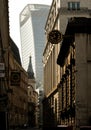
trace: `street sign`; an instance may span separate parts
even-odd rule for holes
[[[20,86],[21,73],[18,71],[13,71],[11,72],[11,76],[10,80],[11,82],[11,86]]]
[[[61,35],[60,31],[56,30],[52,30],[48,35],[48,42],[50,42],[52,44],[59,44],[57,43],[61,42],[62,38],[62,33]]]

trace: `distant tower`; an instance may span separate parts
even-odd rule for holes
[[[34,73],[37,85],[36,84],[37,88],[38,88],[42,86],[43,86],[43,66],[42,61],[43,53],[45,42],[45,34],[44,30],[48,14],[50,7],[51,6],[46,5],[32,4],[28,4],[23,10],[20,14],[20,27],[21,43],[22,60],[23,69],[24,68],[27,72],[29,63],[28,57],[30,56],[30,51],[31,53],[32,59],[31,63],[32,62]]]
[[[31,56],[30,55],[29,60],[28,70],[27,70],[29,78],[34,79],[34,74],[32,64],[31,60]]]

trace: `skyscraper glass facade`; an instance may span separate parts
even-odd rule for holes
[[[43,53],[45,42],[45,34],[44,30],[48,14],[50,8],[51,7],[47,5],[33,4],[28,4],[22,11],[20,14],[20,27],[21,43],[21,47],[22,51],[21,49],[22,55],[22,64],[23,68],[27,71],[29,63],[29,58],[31,55],[32,59],[32,64],[35,78],[38,83],[37,85],[40,85],[36,87],[38,87],[43,84],[43,66],[42,61]]]

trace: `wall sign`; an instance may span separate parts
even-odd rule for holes
[[[21,73],[18,71],[12,71],[11,74],[10,80],[11,78],[10,82],[11,80],[11,85],[14,86],[19,86],[20,85]]]
[[[57,43],[61,42],[62,38],[62,33],[61,35],[60,31],[56,30],[52,30],[48,35],[48,42],[49,42],[53,44],[59,44]]]

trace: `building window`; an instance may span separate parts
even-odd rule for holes
[[[68,10],[79,10],[80,8],[80,2],[68,2]]]

